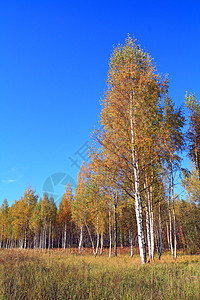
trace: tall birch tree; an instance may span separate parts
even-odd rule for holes
[[[103,126],[103,130],[99,133],[98,137],[103,155],[111,159],[111,163],[104,166],[110,170],[111,176],[115,177],[116,185],[120,186],[134,199],[137,225],[139,248],[141,260],[142,264],[146,262],[146,246],[143,222],[143,210],[141,190],[141,176],[148,164],[146,155],[148,152],[149,145],[154,144],[155,148],[150,160],[154,160],[158,155],[160,144],[162,140],[160,131],[161,117],[160,98],[166,87],[166,82],[161,80],[157,73],[150,57],[132,38],[128,37],[124,45],[116,47],[110,59],[110,68],[108,74],[108,87],[102,105],[103,105],[100,122]],[[126,181],[126,185],[122,184]]]

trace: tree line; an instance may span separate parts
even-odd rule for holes
[[[186,121],[182,107],[176,107],[168,94],[169,84],[168,78],[160,76],[150,55],[142,49],[135,40],[128,36],[124,44],[115,48],[110,59],[107,83],[107,89],[104,96],[100,118],[100,129],[94,131],[89,154],[90,160],[88,164],[83,163],[79,172],[76,190],[74,196],[69,182],[58,209],[53,198],[45,193],[40,199],[30,187],[26,189],[23,196],[10,207],[5,199],[0,210],[1,237],[0,247],[43,248],[78,247],[81,252],[83,246],[92,247],[94,256],[103,252],[103,247],[109,247],[109,255],[113,254],[117,257],[117,247],[123,247],[130,246],[130,253],[132,257],[134,247],[139,246],[139,252],[142,263],[153,260],[156,251],[160,258],[164,250],[170,250],[173,258],[177,258],[177,249],[182,249],[189,253],[197,253],[200,248],[200,184],[199,180],[200,164],[200,106],[194,94],[186,94],[185,101],[189,121],[187,133],[183,132]],[[181,175],[182,186],[186,195],[183,199],[175,193],[176,174]],[[188,154],[191,160],[192,171],[182,168],[182,152],[188,149]]]

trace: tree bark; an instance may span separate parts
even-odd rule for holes
[[[65,221],[64,237],[63,245],[64,244],[63,246],[65,246],[62,248],[66,249],[66,245],[67,233],[67,218]]]
[[[27,247],[27,222],[25,226],[25,231],[24,244],[24,249],[28,248]]]
[[[50,249],[51,245],[51,220],[50,218],[49,232],[49,238],[48,249]]]
[[[162,235],[161,220],[161,206],[160,208],[161,204],[159,200],[159,207],[158,211],[159,215],[159,234],[160,238],[159,251],[159,258],[160,260],[161,256],[163,250]]]
[[[98,210],[97,212],[97,239],[96,250],[94,256],[95,258],[97,256],[99,245],[99,223],[98,214]]]
[[[90,230],[86,222],[85,221],[85,225],[87,229],[90,240],[92,246],[94,257],[95,255],[95,251],[94,244],[91,234]]]
[[[111,223],[111,213],[109,208],[109,243],[110,241],[109,246],[109,257],[111,257],[112,245],[112,238]]]
[[[173,170],[172,165],[171,164],[171,187],[172,203],[173,214],[174,228],[174,259],[178,258],[177,257],[177,245],[176,230],[176,223],[175,208],[174,190],[174,185]]]
[[[173,259],[173,251],[172,236],[172,225],[171,210],[171,178],[170,180],[170,185],[169,192],[168,205],[169,221],[169,240],[170,248],[172,257]]]
[[[52,226],[52,230],[51,237],[52,235],[51,247],[54,248],[54,226]]]
[[[123,241],[122,226],[122,216],[120,212],[119,219],[119,223],[120,221],[119,225],[120,239],[121,248],[123,248]]]
[[[101,244],[100,251],[100,255],[102,255],[103,251],[103,230],[101,233]]]
[[[4,225],[2,224],[1,237],[0,248],[2,248],[3,234],[4,229]]]
[[[81,252],[82,245],[83,235],[83,226],[81,226],[80,230],[80,234],[79,247],[79,252]]]
[[[150,226],[151,242],[151,259],[155,258],[154,257],[154,223],[153,206],[153,189],[152,185],[153,177],[153,173],[151,176],[150,194],[149,201],[150,199],[149,209],[150,207]]]
[[[114,255],[116,258],[117,254],[117,215],[116,210],[117,206],[116,201],[117,201],[115,198],[114,209]]]
[[[135,144],[134,146],[135,141],[134,132],[134,126],[133,105],[133,91],[130,96],[130,114],[131,134],[131,142],[132,150],[131,148],[132,156],[132,161],[134,170],[135,190],[135,206],[137,225],[138,235],[139,249],[141,261],[142,264],[146,263],[146,248],[144,232],[143,224],[142,209],[142,204],[140,188],[139,175],[139,168],[138,163],[136,157]]]
[[[150,227],[149,214],[148,203],[147,198],[148,200],[149,194],[147,188],[147,183],[144,182],[145,196],[145,203],[146,219],[146,226],[147,236],[148,250],[149,260],[150,262],[152,258],[151,255],[151,242]],[[146,180],[147,182],[147,179]]]
[[[131,249],[131,257],[133,257],[133,237],[132,230],[129,230],[129,238]]]

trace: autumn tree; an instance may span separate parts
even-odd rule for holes
[[[124,189],[134,201],[137,224],[139,248],[142,263],[146,263],[146,247],[143,220],[143,211],[141,191],[142,187],[141,182],[141,176],[151,161],[153,162],[160,152],[162,140],[161,123],[162,117],[160,99],[165,90],[166,82],[161,80],[156,73],[155,68],[150,57],[132,38],[128,37],[125,44],[115,48],[110,60],[110,67],[107,80],[108,86],[106,94],[102,104],[101,120],[100,121],[103,127],[103,131],[99,131],[97,138],[101,146],[102,155],[108,158],[104,165],[110,172],[110,174],[115,180],[116,185]],[[150,147],[154,150],[149,152]]]
[[[35,208],[34,206],[33,212],[30,219],[29,226],[32,231],[34,235],[34,248],[41,248],[42,242],[41,240],[42,236],[42,224],[43,222],[41,214],[41,200],[42,202],[41,198],[40,201],[36,203]]]
[[[14,237],[19,240],[20,247],[24,247],[26,250],[27,246],[30,246],[28,240],[28,236],[30,241],[31,234],[32,234],[29,226],[31,217],[35,206],[37,202],[38,196],[36,195],[34,190],[29,187],[25,190],[25,191],[23,196],[17,201],[12,205],[11,210],[13,233]]]
[[[3,238],[4,232],[5,232],[7,228],[6,228],[8,224],[8,211],[9,207],[8,204],[7,199],[4,199],[4,200],[0,208],[0,223],[1,235],[0,244],[0,248],[2,248],[3,242]]]
[[[200,204],[200,184],[199,180],[198,173],[197,169],[196,169],[193,164],[191,167],[191,171],[187,171],[186,169],[183,169],[183,172],[182,185],[186,192],[186,200],[190,201],[196,204],[196,205]]]
[[[64,249],[66,248],[67,240],[67,233],[69,236],[70,231],[69,231],[71,223],[71,217],[72,219],[71,213],[72,199],[73,201],[72,189],[70,183],[67,183],[66,190],[64,194],[63,195],[61,202],[59,206],[58,214],[58,218],[60,226],[62,229],[62,237],[63,235],[62,244]]]
[[[165,137],[165,144],[163,148],[163,160],[168,179],[168,196],[167,194],[168,201],[169,215],[170,237],[170,245],[172,257],[176,259],[177,254],[176,247],[177,249],[176,230],[175,202],[174,189],[175,171],[180,169],[180,163],[181,159],[180,154],[184,147],[184,137],[182,129],[184,125],[185,119],[183,115],[182,108],[176,108],[171,98],[170,99],[167,94],[164,100],[164,106],[163,125],[165,129],[166,136]],[[171,211],[172,209],[173,219],[174,243],[174,248],[173,250],[172,235],[172,222]]]
[[[47,236],[50,223],[51,215],[51,203],[49,197],[47,193],[44,193],[43,198],[40,202],[41,202],[41,216],[42,224],[41,239],[40,237],[41,243],[41,247],[42,249],[46,249],[47,247]],[[50,243],[50,240],[49,241]]]
[[[179,236],[179,245],[186,253],[191,254],[199,254],[200,244],[200,208],[199,204],[187,199],[188,200],[180,200],[176,203],[177,217],[177,232]]]
[[[102,218],[106,221],[106,217],[108,216],[109,246],[109,256],[111,256],[112,248],[112,227],[114,227],[113,233],[114,239],[113,238],[114,252],[114,256],[117,256],[117,233],[118,229],[117,222],[117,216],[122,197],[122,191],[119,186],[116,185],[114,179],[113,181],[113,176],[110,176],[110,170],[109,166],[111,162],[110,157],[106,156],[102,152],[98,153],[97,147],[93,144],[91,148],[89,153],[91,162],[90,165],[91,170],[92,178],[95,178],[96,183],[98,187],[98,189],[100,196],[98,201],[100,205],[102,214]],[[105,232],[105,225],[102,227]],[[120,230],[123,229],[120,226]],[[101,243],[101,249],[103,244]],[[107,168],[104,166],[107,165]],[[121,230],[120,235],[122,234]],[[116,180],[116,175],[115,178]],[[122,215],[121,218],[122,220]]]
[[[77,187],[76,187],[74,199],[72,207],[72,216],[73,220],[77,226],[80,230],[79,249],[79,251],[81,251],[83,240],[83,229],[87,219],[88,213],[87,207],[85,199],[85,192],[86,186],[88,179],[88,169],[85,162],[83,162],[80,168],[80,170],[78,174]]]
[[[189,96],[186,93],[185,100],[185,104],[189,111],[189,128],[188,132],[189,148],[189,156],[194,164],[196,168],[198,175],[199,179],[200,177],[200,105],[195,95],[190,93]]]

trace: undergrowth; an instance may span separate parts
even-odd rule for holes
[[[135,254],[133,258],[125,254],[109,258],[105,255],[94,258],[91,254],[85,253],[80,254],[67,250],[42,251],[36,250],[0,250],[0,299],[88,299],[200,299],[200,260],[199,256],[192,256],[180,255],[176,261],[172,261],[170,255],[164,255],[161,260],[155,259],[152,263],[141,266],[139,256]]]

